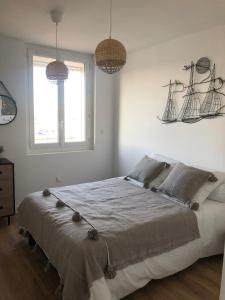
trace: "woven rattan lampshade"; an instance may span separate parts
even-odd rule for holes
[[[126,61],[126,50],[122,43],[117,40],[109,38],[104,40],[98,44],[95,51],[96,65],[103,71],[109,74],[112,74],[119,71],[125,65]]]
[[[121,70],[121,68],[125,65],[126,61],[126,50],[123,44],[119,41],[111,38],[112,28],[112,0],[110,0],[110,15],[109,38],[102,41],[97,45],[95,52],[96,65],[103,71],[109,74],[112,74],[117,72]]]

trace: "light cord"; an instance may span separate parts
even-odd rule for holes
[[[112,28],[112,0],[110,0],[110,12],[109,10],[110,16],[109,31],[109,37],[111,40]]]
[[[56,21],[56,61],[58,57],[58,24]]]

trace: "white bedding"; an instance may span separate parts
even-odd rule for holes
[[[145,261],[129,266],[126,268],[117,272],[116,278],[112,280],[106,280],[103,278],[95,281],[91,289],[91,300],[113,300],[120,299],[142,287],[152,280],[162,278],[180,271],[191,265],[200,258],[223,253],[225,230],[225,203],[222,203],[210,200],[206,200],[201,206],[199,211],[196,212],[201,238],[193,241],[183,246],[169,252],[145,260]]]

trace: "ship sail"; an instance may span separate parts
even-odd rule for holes
[[[172,87],[173,85],[170,79],[169,88],[168,97],[166,105],[161,121],[163,121],[165,123],[169,123],[176,122],[177,120],[177,114],[175,104],[173,97]]]
[[[192,61],[190,68],[190,75],[189,86],[188,86],[186,95],[184,97],[185,99],[180,112],[178,120],[184,122],[188,123],[192,123],[196,122],[200,120],[200,101],[198,93],[195,89],[193,80],[194,76],[194,70],[195,66],[193,62]]]
[[[217,91],[215,88],[215,63],[214,65],[211,74],[211,78],[210,82],[209,87],[204,100],[200,108],[200,115],[205,118],[208,117],[213,117],[219,115],[220,115],[220,111],[222,107],[221,95]]]

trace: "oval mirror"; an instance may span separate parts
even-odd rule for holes
[[[15,118],[17,114],[17,107],[15,102],[11,97],[4,95],[0,95],[0,125],[5,125],[11,123]]]

